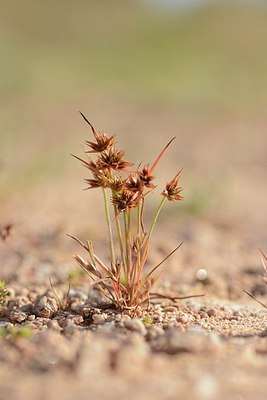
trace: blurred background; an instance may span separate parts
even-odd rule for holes
[[[98,130],[117,134],[117,143],[126,150],[127,158],[137,163],[152,160],[171,137],[176,136],[176,140],[162,161],[158,173],[159,189],[183,167],[184,202],[166,209],[162,220],[172,224],[177,237],[191,237],[186,229],[192,220],[200,226],[197,237],[201,241],[203,224],[213,224],[216,228],[229,232],[235,231],[249,236],[254,247],[267,243],[267,214],[266,209],[267,187],[267,137],[266,133],[267,113],[267,9],[265,1],[143,0],[81,0],[71,1],[65,0],[38,2],[31,0],[1,1],[0,18],[0,223],[11,222],[40,232],[60,224],[63,232],[70,231],[75,234],[80,228],[95,236],[99,229],[98,219],[103,210],[96,207],[97,192],[83,192],[86,171],[69,154],[82,155],[82,143],[91,137],[91,132],[77,112],[82,111]],[[150,203],[151,210],[159,201],[155,193]]]

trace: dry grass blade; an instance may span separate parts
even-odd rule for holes
[[[267,305],[260,301],[253,295],[245,290],[242,291],[245,293],[254,300],[258,303],[265,308],[267,308]]]
[[[146,281],[161,265],[169,258],[182,246],[183,242],[182,242],[172,251],[158,264],[149,272],[145,278]]]
[[[150,298],[153,299],[158,299],[156,298],[162,299],[166,299],[170,300],[174,302],[177,302],[177,300],[181,300],[195,298],[203,297],[206,295],[204,294],[200,294],[184,296],[171,296],[158,293],[150,293]]]
[[[94,128],[92,124],[90,122],[85,116],[82,112],[79,111],[79,112],[82,117],[91,128],[94,135],[95,137],[97,134],[97,133]]]
[[[67,291],[64,296],[63,302],[61,301],[59,297],[51,280],[51,278],[49,278],[49,282],[56,301],[58,305],[58,306],[61,310],[65,310],[69,307],[70,303],[69,297],[71,286],[70,279],[70,275],[68,278],[68,287]]]
[[[70,234],[66,234],[66,235],[74,240],[78,243],[87,251],[89,251],[88,247],[80,240],[76,237]]]
[[[157,166],[160,160],[166,151],[167,149],[170,145],[175,139],[177,137],[173,137],[167,144],[163,149],[158,156],[150,169],[150,170],[151,175]]]
[[[259,249],[260,253],[261,253],[261,257],[264,270],[264,275],[263,280],[267,285],[267,254],[261,249]],[[265,308],[267,308],[267,305],[262,302],[259,300],[253,295],[245,290],[242,291],[245,293],[254,300],[258,303]]]
[[[258,250],[260,251],[262,258],[262,262],[265,273],[265,277],[267,280],[267,254],[261,249]],[[267,281],[266,282],[267,284]]]

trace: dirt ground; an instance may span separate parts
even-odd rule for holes
[[[104,227],[98,223],[102,210],[94,209],[95,194],[82,192],[75,181],[66,184],[46,185],[48,195],[45,200],[41,189],[24,196],[23,203],[16,197],[2,206],[3,218],[19,209],[20,223],[15,220],[13,235],[7,243],[1,243],[1,273],[10,293],[7,306],[2,307],[0,327],[6,332],[1,339],[0,358],[0,399],[106,399],[128,398],[133,399],[190,399],[260,400],[266,398],[267,338],[267,311],[242,292],[246,290],[267,303],[267,289],[262,280],[262,268],[257,246],[267,243],[264,223],[260,222],[260,209],[249,214],[247,207],[236,209],[237,218],[231,217],[235,211],[229,205],[223,210],[224,220],[215,213],[193,216],[187,213],[178,215],[168,212],[163,216],[155,233],[153,250],[149,261],[151,265],[160,259],[180,241],[184,241],[181,251],[168,261],[156,291],[169,296],[201,294],[205,297],[176,301],[160,300],[137,314],[134,318],[111,307],[91,285],[87,277],[82,275],[71,258],[72,253],[81,250],[64,234],[69,231],[83,239],[93,235],[103,255],[107,252]],[[248,196],[253,192],[255,205],[266,193],[256,177],[251,183]],[[71,271],[72,275],[68,306],[64,309],[68,287],[67,278]],[[65,201],[58,201],[64,191],[67,195]],[[84,215],[88,215],[88,224],[84,220]],[[246,211],[247,219],[240,218]],[[53,284],[54,292],[49,283],[49,277]],[[232,191],[229,195],[234,203]],[[239,183],[244,178],[240,174]],[[60,305],[57,296],[62,300]]]

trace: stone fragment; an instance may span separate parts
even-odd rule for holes
[[[137,318],[132,318],[134,319],[126,319],[124,322],[124,326],[128,329],[132,331],[138,332],[140,334],[144,336],[146,335],[147,331],[147,330],[141,320]]]

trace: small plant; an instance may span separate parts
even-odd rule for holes
[[[178,246],[157,265],[146,271],[145,266],[149,253],[152,234],[165,201],[182,201],[181,190],[179,184],[181,171],[176,174],[174,178],[167,183],[161,194],[161,200],[148,229],[145,228],[143,217],[145,210],[145,201],[155,188],[154,181],[154,173],[162,157],[175,138],[171,139],[160,153],[152,165],[146,164],[133,169],[133,164],[125,159],[123,150],[118,150],[115,145],[115,135],[109,136],[104,133],[98,133],[84,115],[80,114],[91,128],[95,141],[86,141],[86,159],[82,159],[74,155],[90,172],[92,176],[84,180],[88,185],[87,189],[99,188],[103,193],[105,216],[108,228],[110,255],[110,264],[106,265],[95,253],[91,241],[82,242],[74,236],[69,235],[81,245],[89,254],[89,260],[85,261],[80,255],[73,256],[84,271],[89,275],[100,290],[117,306],[121,308],[133,309],[149,300],[150,291],[159,277],[159,268],[182,244]],[[96,156],[95,161],[90,157],[93,152]],[[116,229],[116,236],[113,234]]]
[[[5,304],[7,300],[8,292],[5,287],[5,282],[0,280],[0,306],[4,305]]]
[[[32,334],[32,330],[30,326],[25,325],[25,326],[20,327],[12,326],[7,328],[1,327],[0,328],[0,337],[13,338],[15,339],[20,338],[29,338]]]
[[[57,304],[58,308],[63,311],[66,311],[70,306],[70,299],[71,281],[71,274],[69,274],[68,281],[68,288],[66,292],[64,293],[63,298],[64,299],[60,299],[59,295],[58,295],[52,282],[50,278],[49,279],[50,286]]]
[[[262,249],[258,249],[260,250],[263,267],[264,270],[263,275],[263,280],[266,285],[267,285],[267,255]],[[267,308],[267,305],[257,299],[255,296],[248,292],[244,290],[245,293],[252,298],[261,305],[265,308]]]

